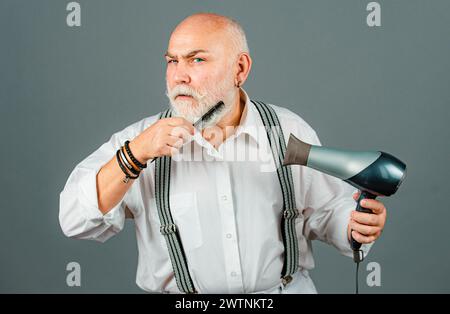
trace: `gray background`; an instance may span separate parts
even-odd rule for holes
[[[124,231],[104,244],[65,238],[58,224],[59,194],[74,166],[109,138],[111,134],[136,121],[160,111],[166,106],[163,56],[171,30],[185,16],[198,11],[211,11],[235,17],[246,30],[254,64],[245,88],[253,98],[285,106],[297,113],[315,128],[324,145],[357,149],[377,149],[389,152],[406,162],[409,168],[407,179],[396,196],[384,200],[389,212],[385,231],[367,259],[381,264],[381,287],[371,288],[365,285],[365,263],[361,273],[361,291],[365,293],[425,293],[450,292],[450,261],[448,228],[450,213],[445,194],[448,190],[449,130],[447,124],[450,96],[450,1],[380,1],[382,26],[370,29],[366,24],[366,1],[128,1],[81,1],[81,28],[71,28],[66,25],[66,1],[34,1],[2,0],[0,6],[0,125],[2,173],[0,183],[1,202],[0,221],[0,292],[69,292],[141,292],[135,283],[137,256],[133,221],[127,221]],[[311,273],[320,293],[352,293],[354,288],[354,264],[331,247],[315,242],[316,269]],[[82,287],[66,287],[66,264],[72,260],[81,264]]]

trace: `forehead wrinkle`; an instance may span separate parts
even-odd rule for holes
[[[198,49],[191,51],[187,53],[186,54],[181,56],[181,58],[188,58],[193,56],[199,53],[209,53],[209,51],[204,49]],[[175,58],[175,55],[168,52],[167,53],[166,51],[165,56],[171,58]]]

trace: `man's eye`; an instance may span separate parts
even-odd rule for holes
[[[178,61],[174,59],[172,59],[167,61],[168,64],[172,63],[176,63]]]
[[[202,62],[205,60],[201,58],[195,58],[193,59],[194,63]]]

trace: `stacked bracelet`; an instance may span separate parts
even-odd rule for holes
[[[148,166],[145,164],[140,163],[134,156],[131,151],[129,145],[130,142],[127,140],[124,145],[125,148],[128,155],[133,163],[141,170],[142,170]]]
[[[132,176],[127,170],[127,169],[124,165],[122,159],[120,155],[120,148],[116,153],[116,158],[119,165],[122,171],[125,175],[125,177],[123,180],[124,183],[127,183],[131,177],[132,180],[138,178],[139,175]]]
[[[126,183],[129,182],[129,179],[134,179],[138,178],[140,173],[143,169],[148,166],[139,162],[134,156],[131,152],[129,145],[129,141],[126,141],[123,147],[117,150],[116,154],[116,158],[121,170],[126,175],[122,182]]]
[[[120,156],[127,169],[132,173],[138,176],[141,170],[140,168],[136,169],[134,165],[131,163],[127,157],[123,145],[120,150],[119,148],[120,154]]]

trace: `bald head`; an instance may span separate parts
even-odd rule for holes
[[[171,38],[178,35],[182,34],[195,32],[199,34],[204,33],[208,33],[215,36],[216,39],[224,44],[229,51],[236,55],[243,52],[249,52],[249,50],[245,34],[238,22],[231,18],[213,13],[196,13],[186,18],[181,22],[177,26],[172,33]]]

